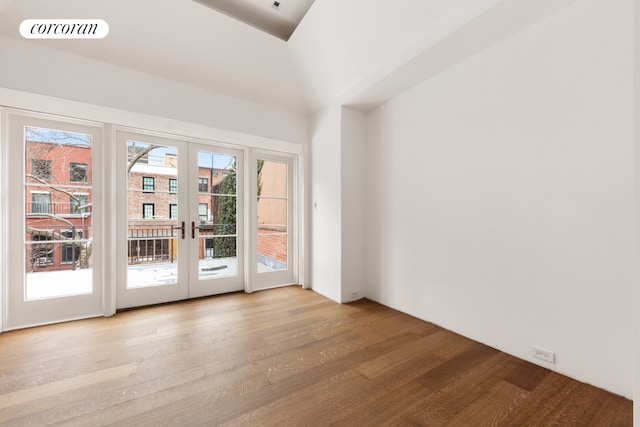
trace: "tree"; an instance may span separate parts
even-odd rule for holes
[[[237,189],[237,181],[236,164],[235,160],[227,175],[218,183],[212,187],[212,194],[219,194],[213,198],[211,210],[212,210],[213,234],[220,236],[236,235],[237,206],[237,198],[235,197]],[[236,238],[228,237],[219,237],[214,239],[214,258],[235,257],[237,252]]]
[[[216,196],[212,204],[212,214],[214,226],[213,234],[221,236],[232,235],[236,235],[237,213],[237,199],[235,196],[237,193],[237,179],[236,164],[235,160],[227,175],[217,184],[212,189],[212,193],[224,196]],[[227,237],[215,238],[214,245],[214,257],[219,258],[236,256],[237,247],[235,238]],[[262,189],[261,177],[264,160],[258,160],[257,165],[257,194],[260,196]]]

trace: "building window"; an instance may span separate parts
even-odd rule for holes
[[[172,219],[176,219],[178,216],[178,208],[177,204],[170,204],[169,207],[169,218]]]
[[[177,193],[177,179],[169,179],[169,192],[172,193]]]
[[[53,243],[39,243],[31,245],[31,259],[33,267],[45,267],[43,266],[53,265],[54,261],[54,248]],[[42,233],[44,234],[32,235],[32,241],[45,242],[53,240],[53,230],[50,235],[46,231]]]
[[[154,192],[155,188],[155,179],[152,177],[143,177],[142,180],[143,180],[142,185],[143,183],[143,192]]]
[[[198,208],[199,214],[199,218],[201,222],[206,222],[208,219],[208,205],[205,203],[200,203]]]
[[[70,182],[87,182],[87,177],[88,165],[84,163],[70,163]]]
[[[214,177],[218,177],[219,173],[217,172],[213,172],[212,175]]]
[[[208,179],[206,178],[199,178],[199,192],[208,192]]]
[[[85,244],[83,243],[78,243],[74,244],[65,244],[61,245],[61,263],[66,264],[77,262],[79,260],[82,249],[84,249],[80,246]],[[75,236],[72,230],[65,230],[60,233],[65,239],[72,240],[80,240],[83,238],[83,234],[82,230],[75,230]]]
[[[32,193],[32,200],[31,213],[44,213],[51,214],[51,197],[50,193]]]
[[[47,160],[33,159],[32,162],[32,175],[39,179],[43,181],[51,181],[51,161]]]
[[[143,213],[143,218],[153,218],[154,216],[154,204],[152,203],[143,203],[142,207]]]
[[[88,194],[73,194],[70,198],[70,214],[75,215],[79,214],[83,214],[87,212],[88,198]]]

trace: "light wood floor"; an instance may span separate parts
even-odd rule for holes
[[[341,426],[424,425],[478,426],[487,425],[524,426],[632,426],[632,402],[546,370],[404,314],[366,300],[342,306],[309,291],[290,287],[249,294],[235,294],[123,312],[111,318],[93,319],[0,334],[0,425],[43,425],[61,423],[65,425],[94,426],[113,424],[125,426],[266,425],[293,426],[337,425]]]

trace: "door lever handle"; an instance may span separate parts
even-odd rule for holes
[[[185,239],[185,223],[183,220],[181,223],[181,238],[184,239]]]

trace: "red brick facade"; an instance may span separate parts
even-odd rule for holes
[[[88,242],[70,244],[70,241],[92,239],[92,166],[92,149],[87,145],[27,141],[25,145],[25,177],[26,249],[26,271],[61,270],[91,266],[91,248]]]

